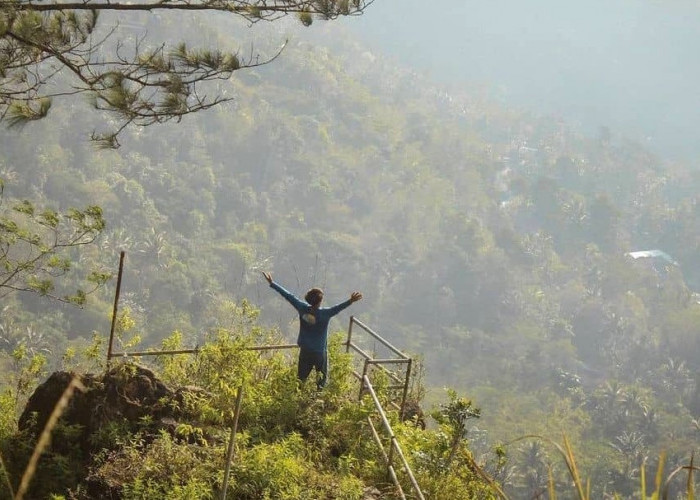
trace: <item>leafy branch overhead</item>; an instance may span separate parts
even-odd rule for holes
[[[0,299],[14,292],[31,292],[56,299],[60,301],[80,305],[85,303],[87,295],[105,283],[111,278],[110,274],[98,271],[91,271],[86,279],[92,289],[87,291],[79,289],[72,293],[63,295],[56,293],[56,279],[63,278],[72,270],[72,260],[69,254],[72,249],[93,243],[105,227],[105,223],[100,206],[90,206],[83,210],[71,209],[62,214],[50,209],[40,210],[28,201],[13,202],[10,207],[2,207],[2,180],[0,180]]]
[[[110,112],[117,118],[109,132],[94,132],[92,138],[105,147],[119,147],[118,134],[129,125],[144,126],[181,119],[184,115],[206,109],[231,99],[214,90],[213,97],[202,89],[205,82],[229,79],[234,71],[266,64],[274,60],[281,52],[262,60],[252,55],[242,57],[236,53],[226,53],[216,50],[195,50],[181,43],[170,49],[164,44],[154,48],[146,48],[142,37],[129,50],[121,40],[113,40],[116,27],[103,27],[100,23],[100,11],[131,12],[165,10],[190,11],[221,11],[241,18],[252,24],[259,21],[274,21],[288,15],[296,15],[304,25],[309,25],[314,18],[334,19],[340,16],[360,15],[373,0],[174,0],[131,2],[94,1],[37,3],[30,0],[0,1],[0,120],[13,127],[46,117],[53,98],[79,94],[88,94],[95,109]]]

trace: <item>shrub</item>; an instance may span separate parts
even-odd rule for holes
[[[180,499],[198,499],[205,500],[215,498],[217,472],[223,455],[221,448],[202,447],[176,442],[169,434],[162,432],[159,437],[148,445],[137,438],[109,457],[95,472],[106,484],[118,484],[122,486],[121,496],[124,500],[137,499],[141,500]]]

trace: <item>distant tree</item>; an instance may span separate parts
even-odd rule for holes
[[[228,13],[253,23],[261,20],[274,21],[290,14],[296,14],[304,25],[310,25],[314,17],[325,19],[361,14],[373,0],[140,0],[134,2],[103,0],[36,2],[32,0],[2,0],[0,4],[0,120],[12,126],[45,117],[51,106],[51,98],[75,94],[90,94],[95,109],[111,112],[119,119],[113,131],[93,134],[93,139],[105,147],[119,147],[118,134],[129,125],[143,126],[181,119],[184,115],[212,107],[231,98],[220,94],[211,96],[201,92],[201,85],[207,81],[228,79],[234,71],[266,64],[276,58],[278,54],[261,61],[254,54],[244,58],[234,53],[226,53],[216,50],[194,50],[181,43],[171,50],[162,45],[155,48],[146,48],[140,39],[128,54],[122,42],[106,44],[115,29],[101,29],[99,13],[103,11],[130,12],[152,12],[157,10],[200,11],[219,11]],[[69,88],[56,84],[59,75],[69,75]]]
[[[526,498],[535,498],[542,497],[547,490],[548,477],[547,472],[550,465],[549,458],[545,449],[541,442],[537,441],[533,441],[521,447],[518,451],[518,455],[515,467],[515,474],[514,481],[519,492]]]
[[[617,250],[617,245],[619,237],[621,214],[612,199],[606,194],[597,195],[591,203],[589,208],[590,214],[590,239],[604,252],[613,252]]]
[[[459,396],[455,390],[451,389],[447,389],[447,391],[450,401],[441,405],[439,409],[435,410],[432,414],[433,418],[443,427],[449,436],[449,452],[445,462],[447,469],[454,459],[461,444],[466,439],[468,431],[467,426],[467,421],[474,418],[480,418],[481,414],[480,409],[474,406],[471,400]]]
[[[68,253],[72,249],[93,243],[106,225],[100,207],[90,206],[83,210],[70,209],[64,213],[59,213],[51,209],[40,210],[27,200],[14,203],[9,207],[2,207],[3,183],[0,178],[0,299],[14,292],[32,292],[66,302],[81,305],[85,303],[87,294],[101,286],[111,277],[108,273],[92,272],[87,278],[92,289],[87,291],[80,289],[72,293],[62,295],[57,293],[55,280],[68,274],[72,266],[72,261]]]

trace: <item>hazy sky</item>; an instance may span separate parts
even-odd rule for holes
[[[344,21],[360,34],[368,45],[430,75],[437,81],[487,83],[508,103],[547,113],[558,114],[593,131],[604,125],[617,132],[642,140],[651,148],[667,155],[700,156],[700,4],[683,1],[621,0],[587,0],[583,1],[549,0],[443,0],[434,3],[416,0],[376,0],[361,18]]]

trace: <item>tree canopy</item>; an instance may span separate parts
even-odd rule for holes
[[[134,42],[133,47],[127,47],[123,41],[113,39],[114,27],[102,27],[100,13],[104,11],[127,12],[168,10],[189,11],[221,11],[244,19],[251,24],[260,21],[274,21],[288,15],[297,15],[303,25],[310,25],[314,18],[334,19],[340,16],[360,15],[372,0],[164,0],[128,2],[98,1],[37,3],[31,0],[0,1],[0,120],[12,127],[45,117],[50,109],[53,98],[79,94],[88,94],[95,109],[112,113],[117,119],[107,132],[93,132],[92,138],[104,147],[119,147],[118,134],[129,125],[143,126],[181,119],[184,115],[206,109],[231,99],[215,90],[212,96],[203,87],[208,81],[229,79],[234,71],[265,64],[275,59],[279,53],[265,58],[252,54],[245,56],[209,48],[200,50],[188,47],[184,42],[152,47],[145,43],[145,35]]]
[[[274,64],[240,73],[226,85],[237,96],[235,112],[223,107],[194,115],[179,127],[130,127],[120,136],[129,148],[96,152],[71,129],[90,130],[92,117],[74,106],[55,106],[49,118],[30,124],[24,134],[0,134],[0,175],[7,179],[5,206],[11,208],[10,197],[65,212],[65,207],[102,206],[108,225],[95,243],[81,248],[75,272],[96,265],[114,270],[121,249],[127,252],[119,310],[130,311],[124,341],[139,337],[146,351],[178,331],[184,347],[203,346],[208,334],[238,322],[229,301],[250,300],[261,306],[261,320],[294,339],[296,324],[287,306],[269,295],[258,270],[269,269],[296,293],[318,284],[330,300],[356,288],[372,299],[360,304],[357,315],[398,346],[423,356],[429,392],[448,384],[467,397],[440,409],[445,424],[437,455],[411,454],[432,479],[441,468],[462,466],[466,456],[458,451],[449,463],[453,439],[466,430],[473,459],[481,467],[495,462],[492,444],[507,443],[507,475],[497,479],[514,498],[540,497],[553,482],[557,492],[566,492],[572,482],[548,441],[513,441],[527,434],[570,440],[583,478],[591,478],[591,499],[617,493],[631,499],[640,488],[642,463],[646,463],[646,490],[651,492],[661,463],[668,472],[687,465],[700,437],[700,303],[700,204],[700,173],[695,165],[669,164],[616,134],[599,139],[554,119],[510,110],[469,88],[446,89],[394,64],[334,26],[310,43],[291,42]],[[89,350],[101,359],[105,351],[88,339],[105,337],[114,291],[108,286],[91,295],[85,307],[44,306],[34,293],[14,293],[0,300],[0,369],[12,374],[23,345],[29,353],[51,348],[48,366],[64,366],[63,352]],[[451,419],[452,410],[466,409],[470,400],[482,411],[479,420]],[[656,249],[666,251],[678,265],[627,254]],[[273,405],[293,401],[259,390],[261,399]],[[668,498],[680,498],[685,486],[674,482]],[[203,23],[202,29],[222,31],[219,25]]]

